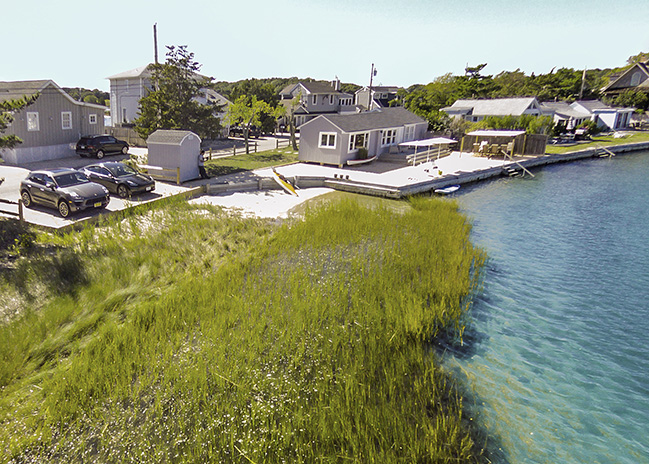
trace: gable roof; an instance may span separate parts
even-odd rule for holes
[[[535,97],[523,97],[521,98],[511,98],[475,100],[465,99],[456,101],[450,107],[442,108],[442,111],[461,111],[472,110],[472,115],[489,116],[498,116],[521,115],[534,103],[538,104]]]
[[[648,61],[636,63],[628,69],[620,74],[611,76],[611,81],[602,89],[603,93],[609,90],[631,88],[633,88],[625,85],[620,85],[625,78],[630,74],[634,72],[639,71],[645,75],[645,79],[641,82],[639,84],[636,88],[649,88],[649,60]]]
[[[78,101],[75,100],[52,80],[30,80],[28,81],[0,81],[0,101],[16,100],[26,96],[32,96],[41,92],[46,88],[50,86],[60,93],[65,98],[75,105],[82,106],[104,110],[108,110],[105,106]]]
[[[320,118],[325,118],[344,132],[355,132],[399,127],[410,124],[427,123],[424,119],[418,116],[402,107],[394,107],[392,108],[383,108],[379,110],[368,112],[349,114],[342,114],[322,115],[304,124],[304,126]]]

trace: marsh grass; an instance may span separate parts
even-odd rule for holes
[[[307,209],[303,220],[290,220],[281,225],[229,216],[217,209],[174,204],[139,215],[132,215],[67,236],[43,238],[76,255],[86,280],[76,282],[71,291],[49,292],[46,302],[26,308],[22,317],[0,327],[0,454],[9,462],[296,462],[484,462],[483,449],[454,380],[441,367],[430,345],[433,338],[442,334],[460,339],[484,255],[469,244],[469,226],[452,202],[419,198],[400,211],[376,205],[370,209],[346,198]]]

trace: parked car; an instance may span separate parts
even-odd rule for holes
[[[101,160],[106,154],[115,153],[120,153],[126,155],[128,152],[129,146],[127,142],[116,138],[110,135],[94,135],[90,136],[84,136],[76,143],[76,153],[82,157],[94,156]]]
[[[56,208],[62,217],[68,217],[71,213],[92,208],[103,208],[107,206],[110,200],[109,191],[103,186],[89,180],[85,174],[73,169],[62,168],[58,169],[33,171],[21,182],[20,191],[23,204],[27,207],[36,204]]]
[[[115,193],[124,199],[134,194],[145,192],[152,192],[155,188],[155,181],[149,176],[139,172],[124,163],[116,162],[104,162],[88,165],[80,170],[92,181],[96,182],[106,187],[110,192]]]

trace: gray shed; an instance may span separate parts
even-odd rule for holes
[[[199,178],[198,161],[201,148],[201,141],[200,137],[191,131],[177,130],[157,130],[147,138],[148,154],[148,165],[159,167],[166,171],[169,170],[169,178],[176,178],[176,170],[178,169],[180,182]]]

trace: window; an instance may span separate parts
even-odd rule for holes
[[[313,105],[316,105],[317,103],[317,95],[313,95],[312,97],[312,101]]]
[[[97,115],[95,114],[89,114],[89,124],[93,125],[96,124],[97,124]]]
[[[319,148],[335,148],[336,146],[336,133],[322,132],[321,131],[320,136]]]
[[[415,126],[406,126],[405,128],[404,137],[404,141],[410,141],[414,139],[415,135]]]
[[[641,75],[640,71],[637,71],[632,75],[631,80],[631,86],[634,87],[639,85],[641,77]]]
[[[329,98],[331,106],[332,105],[334,104],[334,95],[330,95]]]
[[[126,108],[122,108],[122,121],[123,123],[127,123],[127,112]]]
[[[393,129],[389,130],[383,130],[382,132],[382,136],[381,145],[383,146],[392,145],[395,143],[396,139],[396,129]]]
[[[354,151],[362,147],[367,149],[368,147],[369,133],[360,133],[356,134],[353,134],[350,136],[349,151],[350,152]]]
[[[62,129],[64,130],[68,130],[72,129],[72,113],[70,112],[61,112],[61,117]]]
[[[38,131],[40,130],[39,125],[39,113],[37,112],[27,112],[27,127],[28,131]]]

